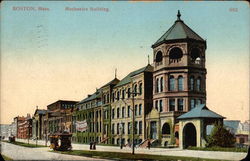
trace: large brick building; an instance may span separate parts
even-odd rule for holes
[[[73,116],[75,122],[87,120],[87,131],[81,132],[75,129],[73,136],[73,140],[81,143],[87,143],[94,141],[103,143],[128,145],[132,143],[131,140],[133,128],[132,123],[132,111],[134,110],[135,121],[134,124],[135,144],[139,144],[139,146],[147,145],[148,140],[155,145],[166,146],[172,145],[179,146],[179,131],[183,132],[180,135],[181,147],[192,145],[204,146],[204,136],[205,126],[214,122],[223,120],[223,117],[211,111],[204,105],[206,102],[206,70],[205,65],[206,59],[205,55],[206,45],[206,41],[197,34],[181,20],[181,15],[178,10],[177,19],[171,27],[152,45],[153,51],[153,64],[129,73],[127,76],[120,80],[116,78],[102,87],[96,90],[94,94],[90,95],[77,104],[77,111],[75,111]],[[188,133],[193,133],[192,142],[187,141]],[[205,116],[200,116],[196,115],[195,111],[201,111]],[[134,99],[130,96],[134,93]],[[188,124],[191,128],[186,128]],[[187,130],[192,128],[191,132]]]

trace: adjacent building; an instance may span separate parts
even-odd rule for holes
[[[43,131],[44,127],[42,126],[44,126],[43,121],[43,116],[44,118],[46,114],[46,110],[42,109],[39,109],[37,108],[32,119],[32,137],[38,139],[44,139],[44,135]]]
[[[45,117],[43,118],[44,126],[43,130],[45,133],[45,135],[47,135],[51,133],[61,132],[65,131],[72,132],[72,116],[73,110],[77,101],[59,100],[47,106],[47,111]]]

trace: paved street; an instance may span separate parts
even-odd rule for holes
[[[94,161],[101,160],[99,161],[103,160],[104,161],[104,159],[97,159],[85,157],[75,156],[71,155],[67,155],[56,153],[49,152],[48,153],[49,149],[48,147],[40,148],[29,148],[15,145],[3,142],[1,142],[1,153],[15,160],[96,160]]]
[[[234,152],[224,152],[212,151],[214,152],[208,151],[201,151],[187,150],[183,150],[178,148],[170,149],[157,148],[145,149],[137,148],[139,149],[135,149],[135,153],[151,154],[158,155],[180,156],[196,157],[199,158],[221,159],[226,160],[239,160],[243,159],[246,155],[246,153]],[[33,157],[37,157],[32,159],[45,159],[44,156],[46,156],[46,159],[66,159],[66,160],[70,158],[70,160],[90,160],[90,158],[79,157],[75,156],[71,156],[65,155],[66,156],[61,156],[61,154],[57,154],[49,152],[48,151],[49,148],[34,148],[30,150],[26,148],[24,149],[26,150],[19,150],[23,148],[17,148],[17,152],[15,153],[20,153],[19,155],[13,154],[13,150],[9,150],[9,146],[15,146],[13,145],[6,145],[6,143],[4,143],[2,147],[2,153],[7,155],[11,157],[12,155],[16,156],[12,158],[25,159],[32,158],[32,157],[28,157],[27,154],[33,154]],[[123,148],[122,151],[119,147],[103,146],[97,145],[96,148],[97,151],[103,151],[124,152],[131,152],[131,148]],[[89,145],[83,144],[72,144],[74,150],[87,150],[89,149]],[[44,141],[39,140],[37,144],[45,145]],[[27,142],[27,140],[23,140],[17,139],[19,141]],[[30,141],[30,143],[35,143],[35,141]]]

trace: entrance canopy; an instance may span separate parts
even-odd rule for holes
[[[198,105],[190,111],[178,117],[177,119],[181,120],[186,119],[202,118],[213,118],[218,119],[222,119],[226,118],[208,109],[205,104],[201,104],[199,105]]]

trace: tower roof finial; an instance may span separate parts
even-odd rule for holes
[[[180,10],[178,10],[177,19],[177,20],[181,20],[180,17],[181,17]]]

